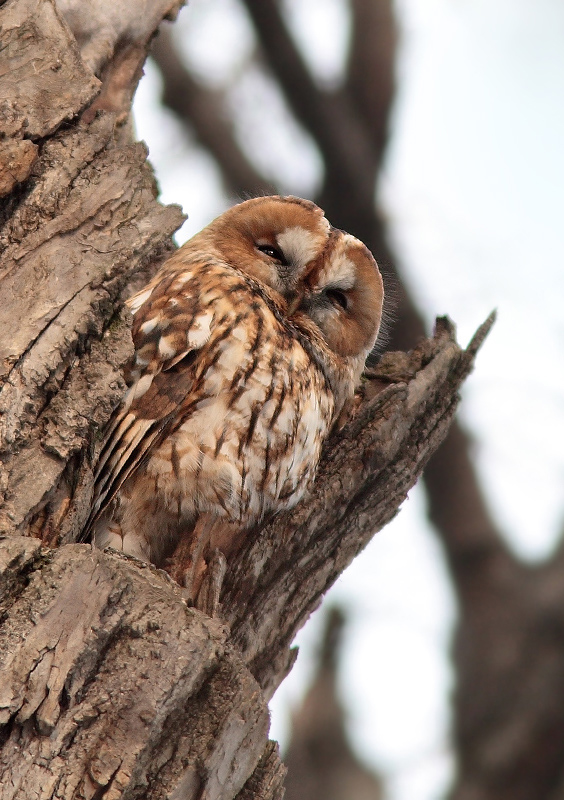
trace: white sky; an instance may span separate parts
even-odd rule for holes
[[[498,523],[518,551],[531,559],[547,555],[564,520],[564,144],[564,4],[557,0],[398,0],[403,39],[393,137],[380,195],[406,275],[428,320],[447,312],[457,323],[462,345],[495,306],[500,317],[464,390],[461,417],[475,438],[475,457],[486,493]],[[447,648],[455,609],[441,554],[425,520],[423,492],[414,488],[397,519],[378,535],[332,590],[331,597],[344,602],[351,613],[340,686],[350,712],[350,730],[362,759],[384,770],[389,780],[389,800],[440,800],[452,769],[448,740],[448,694],[453,686]],[[320,180],[323,168],[309,138],[291,122],[283,100],[262,77],[244,66],[253,46],[253,33],[236,0],[192,0],[176,25],[188,58],[215,87],[231,84],[239,111],[238,132],[247,145],[295,193],[310,193]],[[149,65],[134,105],[138,132],[148,143],[165,202],[181,203],[190,217],[178,238],[182,242],[228,205],[214,163],[189,141],[171,115],[158,107],[158,73]],[[338,82],[346,50],[347,19],[343,0],[285,0],[284,6],[318,79],[330,85]],[[289,707],[303,694],[321,625],[318,614],[299,636],[302,651],[296,667],[274,700],[272,737],[286,739]]]

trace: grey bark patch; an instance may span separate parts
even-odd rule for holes
[[[3,81],[0,103],[0,132],[5,136],[38,139],[54,132],[63,120],[69,120],[93,100],[100,90],[101,83],[82,61],[74,38],[67,25],[60,16],[53,0],[9,0],[0,11],[1,24],[0,45],[0,72]]]

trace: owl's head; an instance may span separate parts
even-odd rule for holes
[[[363,361],[375,343],[382,315],[383,285],[377,264],[368,248],[356,238],[331,226],[321,209],[313,203],[296,197],[269,196],[252,199],[231,208],[215,220],[195,238],[213,248],[223,260],[270,288],[279,296],[284,311],[298,326],[302,324],[310,330],[313,323],[330,349],[342,358]]]

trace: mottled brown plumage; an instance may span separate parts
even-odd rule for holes
[[[98,463],[93,530],[96,545],[114,547],[164,566],[177,547],[186,552],[192,567],[197,560],[201,575],[207,547],[218,547],[227,555],[243,533],[269,515],[292,508],[303,497],[317,467],[323,442],[346,402],[352,397],[367,355],[374,344],[380,323],[383,292],[378,266],[365,246],[353,237],[331,227],[318,206],[298,198],[267,197],[250,200],[231,208],[176,252],[145,288],[130,299],[135,349],[128,394],[113,421]]]

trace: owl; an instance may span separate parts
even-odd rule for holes
[[[232,207],[180,248],[164,265],[149,284],[126,302],[133,316],[134,359],[128,374],[129,390],[113,418],[97,466],[91,531],[94,544],[102,548],[110,546],[165,568],[175,564],[176,577],[197,592],[210,553],[218,548],[228,558],[251,528],[275,514],[291,509],[302,499],[314,477],[323,444],[340,414],[352,398],[367,356],[376,341],[382,313],[383,287],[378,267],[370,251],[358,239],[331,226],[318,205],[296,197],[271,196],[248,200]]]

